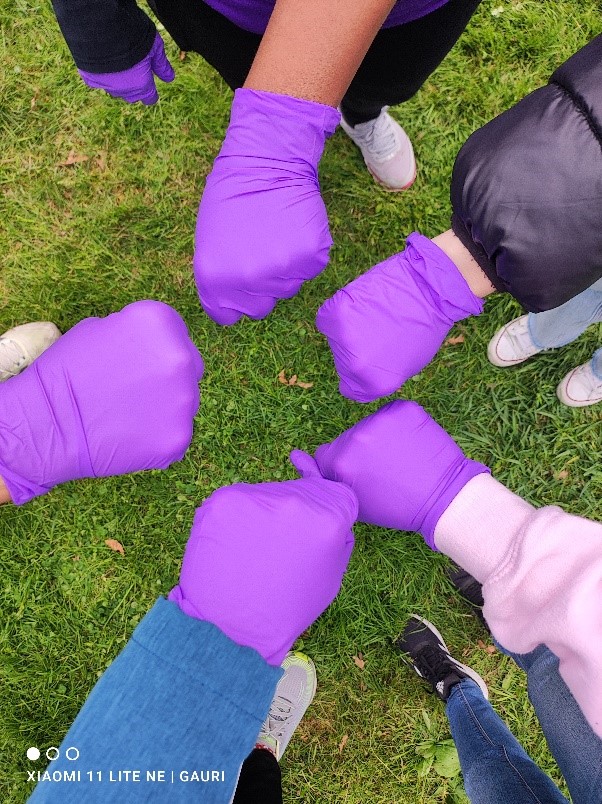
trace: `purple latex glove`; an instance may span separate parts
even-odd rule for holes
[[[347,485],[324,480],[314,464],[303,479],[254,485],[238,484],[218,489],[198,508],[184,556],[179,584],[168,595],[187,615],[214,623],[236,643],[254,648],[271,664],[278,666],[296,639],[327,607],[338,593],[354,544],[352,529],[358,509],[356,496]]]
[[[327,337],[340,379],[339,390],[343,396],[361,402],[369,402],[394,392],[408,379],[422,370],[436,354],[454,323],[470,315],[478,315],[483,310],[483,300],[474,295],[463,277],[449,257],[434,243],[417,232],[407,238],[406,249],[374,267],[340,290],[319,308],[316,320],[317,329]]]
[[[93,73],[82,70],[77,70],[85,83],[91,88],[104,90],[113,97],[120,98],[129,103],[141,102],[145,105],[151,105],[157,102],[159,98],[154,79],[154,74],[164,82],[172,82],[175,77],[174,71],[165,53],[163,40],[157,32],[152,48],[146,57],[129,69],[117,72],[107,73]]]
[[[138,301],[105,318],[89,318],[80,322],[60,338],[22,373],[0,385],[0,473],[15,504],[25,503],[33,497],[44,494],[59,483],[78,478],[116,475],[150,468],[164,468],[183,457],[192,437],[193,420],[199,405],[199,382],[203,372],[203,360],[188,335],[186,326],[177,312],[167,305],[157,301]]]
[[[359,521],[407,531],[419,531],[432,549],[436,549],[433,538],[435,527],[440,517],[464,485],[477,474],[490,471],[486,466],[466,458],[454,440],[417,403],[399,400],[390,403],[344,432],[332,442],[319,447],[315,455],[315,460],[323,477],[348,484],[355,492],[359,501]],[[296,468],[306,470],[309,463],[314,461],[308,454],[295,449],[290,456]]]
[[[208,315],[221,325],[233,325],[244,315],[257,319],[267,316],[279,299],[293,297],[304,282],[317,276],[328,262],[331,241],[326,211],[320,192],[317,167],[327,137],[334,132],[341,116],[334,108],[310,101],[243,88],[236,91],[232,107],[230,124],[220,152],[207,179],[199,210],[196,230],[194,270],[201,303]]]

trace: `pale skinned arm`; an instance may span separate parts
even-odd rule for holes
[[[334,107],[338,106],[373,40],[394,5],[394,0],[305,0],[301,3],[296,0],[277,0],[273,13],[244,86],[250,89],[266,91],[317,102]]]
[[[495,288],[478,264],[453,231],[450,229],[431,239],[450,259],[454,263],[474,294],[479,298],[483,298],[495,292]]]
[[[0,505],[6,503],[11,502],[11,498],[7,488],[2,478],[0,476]]]

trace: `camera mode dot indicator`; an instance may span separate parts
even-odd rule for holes
[[[26,754],[27,758],[31,761],[36,761],[39,759],[40,755],[40,750],[36,747],[30,747],[29,749],[28,747]]]

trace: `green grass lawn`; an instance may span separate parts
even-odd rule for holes
[[[58,745],[89,691],[158,595],[174,586],[195,507],[214,489],[237,480],[255,482],[294,477],[287,455],[293,446],[312,450],[378,407],[357,405],[340,397],[329,348],[312,323],[319,304],[347,281],[404,246],[404,237],[416,228],[429,237],[448,228],[450,175],[455,154],[467,135],[545,81],[557,65],[602,30],[601,4],[592,0],[484,0],[462,40],[415,99],[394,111],[414,141],[420,171],[414,188],[400,195],[386,194],[373,183],[352,143],[339,131],[327,145],[320,176],[335,243],[329,267],[293,300],[281,302],[268,320],[221,329],[199,307],[190,264],[197,207],[205,178],[227,126],[231,93],[218,76],[195,54],[180,62],[175,44],[166,43],[178,75],[174,83],[160,86],[161,103],[154,107],[129,106],[87,89],[79,79],[47,3],[4,0],[0,5],[1,226],[0,331],[31,319],[51,319],[65,331],[85,316],[104,315],[140,298],[170,302],[183,316],[207,363],[194,439],[184,460],[167,471],[68,484],[23,507],[0,510],[0,754],[2,758],[0,801],[23,802],[28,794],[26,748]],[[453,650],[487,679],[493,703],[534,758],[559,782],[559,775],[527,699],[524,676],[509,659],[487,650],[487,635],[444,580],[445,557],[431,553],[418,536],[357,525],[355,550],[339,598],[298,643],[317,663],[319,691],[283,761],[285,801],[364,803],[462,801],[457,774],[448,779],[429,767],[429,753],[448,754],[449,728],[440,702],[426,693],[388,645],[411,611],[422,613],[437,624]],[[601,329],[592,327],[578,342],[503,372],[486,362],[486,344],[496,328],[520,311],[509,296],[489,299],[484,314],[457,327],[465,342],[444,348],[434,362],[400,392],[424,405],[473,458],[488,463],[501,481],[539,506],[557,502],[580,515],[598,517],[602,477],[599,467],[601,409],[570,410],[557,403],[554,387],[570,368],[588,359],[600,342]],[[314,385],[309,389],[283,386],[276,378],[282,369]],[[110,551],[104,543],[111,536],[124,544],[125,557]],[[72,167],[61,166],[71,152],[88,158]],[[362,671],[352,658],[361,652],[366,663]],[[127,344],[115,364],[128,361]]]

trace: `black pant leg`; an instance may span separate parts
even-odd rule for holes
[[[182,50],[198,53],[219,73],[227,84],[234,90],[243,86],[262,38],[261,36],[244,30],[200,0],[148,0],[150,7]]]
[[[282,794],[281,773],[279,765],[275,757],[269,751],[261,749],[254,749],[246,759],[242,766],[233,804],[282,804]]]
[[[400,104],[408,100],[415,94],[448,54],[466,27],[481,0],[450,0],[447,4],[422,18],[406,24],[381,30],[375,38],[356,74],[340,106],[348,124],[355,125],[376,118],[383,106]]]

